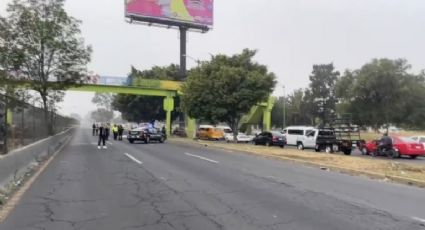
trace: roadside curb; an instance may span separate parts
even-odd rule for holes
[[[55,135],[43,139],[18,149],[12,151],[8,154],[4,156],[0,159],[0,190],[6,189],[12,183],[16,182],[18,178],[22,177],[26,172],[31,165],[41,161],[47,157],[50,157],[52,153],[57,151],[65,142],[68,137],[73,135],[76,128],[72,127]]]
[[[382,174],[366,171],[362,171],[354,169],[340,167],[329,164],[322,164],[304,160],[296,159],[290,157],[271,155],[267,155],[253,152],[245,150],[222,146],[213,145],[216,143],[203,143],[188,139],[178,138],[173,138],[168,141],[175,144],[189,145],[198,147],[208,145],[206,146],[218,149],[236,151],[246,153],[252,155],[261,156],[265,158],[277,159],[278,160],[283,160],[294,163],[297,163],[310,166],[318,167],[324,170],[330,170],[339,172],[351,175],[361,175],[366,176],[370,178],[375,179],[387,180],[407,185],[415,186],[425,188],[425,181],[418,180],[409,178],[389,175]]]
[[[15,207],[22,197],[35,181],[46,169],[54,159],[69,143],[72,139],[72,135],[70,135],[65,137],[65,139],[56,150],[56,151],[48,155],[47,159],[35,168],[34,174],[25,179],[21,187],[16,188],[11,195],[11,199],[7,201],[5,205],[0,209],[0,224],[7,218],[9,214]],[[74,130],[68,130],[71,132]]]

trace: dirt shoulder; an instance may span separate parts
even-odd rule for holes
[[[307,151],[302,151],[295,149],[282,149],[278,147],[272,147],[258,146],[246,144],[237,144],[216,142],[204,141],[197,141],[181,138],[171,138],[169,141],[173,143],[187,144],[199,146],[205,146],[248,153],[276,159],[288,161],[320,167],[324,169],[337,171],[354,175],[364,175],[372,178],[390,180],[395,182],[423,187],[425,187],[425,166],[402,163],[396,160],[380,160],[373,158],[363,158],[338,154],[333,154],[319,153]]]

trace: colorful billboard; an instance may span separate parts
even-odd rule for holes
[[[213,24],[213,0],[125,0],[125,9],[127,17],[140,17],[144,21],[143,19],[158,19],[165,22],[180,22],[211,27]]]

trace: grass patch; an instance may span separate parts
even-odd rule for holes
[[[270,147],[250,145],[203,141],[194,141],[187,139],[172,139],[172,141],[189,143],[237,151],[241,151],[263,156],[286,160],[297,161],[297,162],[332,168],[337,170],[341,169],[346,172],[357,175],[376,175],[382,177],[399,177],[408,180],[414,180],[419,182],[414,184],[421,186],[425,186],[425,166],[401,163],[396,160],[392,159],[366,157],[362,158],[353,156],[347,156],[337,153],[334,154],[318,153],[310,151],[303,151],[295,149],[282,149],[278,147]]]

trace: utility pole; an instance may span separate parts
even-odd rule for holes
[[[285,89],[285,85],[282,86],[283,90],[283,125],[282,129],[285,129],[286,125],[286,96]]]

